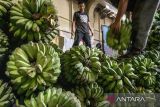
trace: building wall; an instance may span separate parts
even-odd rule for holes
[[[62,0],[54,0],[54,4],[56,7],[58,12],[59,20],[60,28],[59,26],[60,32],[60,36],[66,37],[69,38],[71,37],[71,32],[72,18],[75,11],[78,11],[78,6],[77,2],[76,2],[72,0],[63,0],[63,4],[62,5]],[[102,42],[101,24],[102,25],[107,24],[105,25],[110,25],[111,21],[111,20],[107,18],[105,19],[101,19],[98,13],[96,12],[92,13],[94,14],[94,18],[89,18],[93,20],[90,21],[93,22],[94,34],[95,45],[98,42]]]

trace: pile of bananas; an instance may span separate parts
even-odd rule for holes
[[[0,18],[2,18],[2,16],[6,14],[11,7],[12,5],[11,0],[1,0],[0,3]]]
[[[12,88],[7,86],[9,85],[6,83],[2,83],[4,82],[0,80],[0,107],[11,107],[14,102],[15,98],[14,99],[14,94],[12,92]]]
[[[2,57],[5,55],[8,50],[9,43],[7,35],[5,35],[2,31],[1,29],[0,32],[0,63],[2,61]]]
[[[10,31],[15,34],[13,35],[16,37],[30,41],[37,41],[42,40],[45,42],[51,41],[58,33],[58,29],[57,31],[56,29],[58,25],[57,20],[58,22],[58,17],[56,16],[56,12],[55,8],[53,4],[50,0],[22,0],[17,3],[11,8],[10,15],[11,15],[10,20]]]
[[[145,56],[148,58],[152,59],[152,60],[158,67],[159,69],[160,67],[160,51],[156,50],[150,50],[152,51],[148,51]]]
[[[107,40],[107,45],[113,49],[120,51],[118,52],[122,52],[122,51],[127,49],[130,43],[131,31],[131,24],[126,20],[121,26],[120,31],[119,33],[115,33],[112,29],[109,30],[107,34],[107,38],[106,42]]]
[[[105,92],[114,93],[112,92],[117,93],[130,93],[135,92],[134,80],[138,79],[138,76],[133,73],[134,71],[134,70],[131,64],[126,64],[122,63],[118,65],[116,62],[111,62],[106,65],[110,67],[106,67],[105,70],[104,69],[101,75],[100,75],[98,80],[97,80],[99,84],[103,87]]]
[[[25,107],[81,107],[81,103],[80,102],[74,94],[68,91],[67,92],[62,90],[61,88],[50,88],[45,91],[43,92],[40,92],[38,96],[34,98],[35,97],[31,97],[31,99],[30,100],[26,100],[25,103]]]
[[[36,43],[30,42],[30,43],[23,45],[19,48],[16,48],[15,50],[10,57],[9,61],[7,63],[7,69],[6,73],[10,78],[15,90],[16,90],[18,94],[25,94],[26,96],[27,97],[35,91],[39,91],[44,89],[46,87],[51,86],[56,82],[59,75],[61,71],[60,70],[60,59],[57,52],[55,52],[54,48],[46,44],[40,43]]]
[[[100,50],[99,50],[95,48],[92,49],[83,45],[77,47],[75,47],[71,49],[64,54],[62,55],[61,60],[63,74],[67,81],[74,84],[81,84],[86,83],[93,82],[97,79],[98,75],[101,71],[101,64],[99,60],[99,54],[101,53]]]
[[[135,73],[139,76],[140,79],[137,81],[136,82],[137,85],[142,86],[148,89],[149,88],[153,87],[155,85],[156,81],[156,75],[157,73],[155,68],[157,67],[153,61],[152,63],[152,60],[148,58],[144,58],[146,57],[143,55],[139,55],[141,56],[134,57],[132,60],[132,64],[135,69]]]
[[[82,87],[79,87],[81,86],[75,88],[74,90],[73,88],[73,92],[76,94],[77,98],[81,101],[81,106],[84,107],[106,107],[107,103],[107,102],[102,101],[104,100],[104,96],[103,89],[101,87],[100,88],[96,82],[92,83],[86,85]]]

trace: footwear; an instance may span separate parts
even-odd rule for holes
[[[142,51],[139,49],[131,49],[130,51],[123,55],[117,58],[119,59],[123,59],[130,58],[134,56],[136,56],[142,54]]]

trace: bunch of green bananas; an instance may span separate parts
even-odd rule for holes
[[[142,87],[149,88],[155,85],[156,81],[156,76],[157,72],[156,71],[156,67],[157,67],[153,61],[152,63],[152,60],[148,58],[144,58],[146,57],[143,55],[139,55],[141,56],[134,57],[132,60],[132,64],[135,69],[135,72],[139,77],[140,78],[137,82],[136,80],[137,85],[144,86]]]
[[[84,87],[79,86],[74,89],[73,90],[73,91],[81,102],[81,106],[84,107],[106,107],[107,101],[106,103],[104,102],[103,101],[104,99],[103,100],[104,96],[103,89],[101,87],[100,88],[96,82],[88,84],[87,84],[83,86]],[[100,104],[103,102],[103,104],[104,105]]]
[[[100,61],[102,66],[101,67],[102,73],[104,73],[108,70],[107,69],[112,67],[113,68],[117,67],[118,65],[118,64],[115,60],[110,57],[109,57],[106,55],[102,53],[99,55]]]
[[[42,40],[45,42],[51,41],[58,33],[58,30],[56,30],[57,26],[58,26],[57,21],[58,21],[58,17],[56,16],[56,12],[55,8],[53,4],[50,0],[22,0],[24,1],[20,1],[11,8],[10,15],[11,13],[10,22],[10,31],[15,34],[13,35],[16,37],[30,41],[37,41]]]
[[[7,69],[6,73],[10,78],[15,90],[16,90],[18,94],[25,94],[26,96],[27,97],[35,91],[39,91],[49,86],[51,86],[56,82],[59,75],[61,71],[60,70],[60,59],[57,52],[55,52],[54,48],[46,44],[40,43],[36,43],[30,42],[30,43],[23,45],[19,48],[16,48],[15,50],[10,57],[9,61],[7,63]]]
[[[5,35],[2,31],[1,29],[0,32],[0,62],[1,62],[3,57],[6,53],[8,50],[9,43],[7,35]]]
[[[92,48],[92,49],[83,45],[79,46],[78,46],[71,49],[62,55],[61,59],[63,74],[67,81],[74,84],[80,84],[93,82],[97,79],[98,75],[101,71],[101,64],[99,60],[99,55],[101,52],[101,51],[95,48]]]
[[[127,49],[130,43],[131,31],[131,24],[126,20],[121,26],[119,33],[115,33],[112,29],[109,30],[107,34],[107,38],[106,42],[107,40],[107,45],[113,49],[120,51],[118,52],[122,52],[122,51]]]
[[[63,53],[62,49],[58,48],[60,47],[58,46],[52,42],[48,43],[52,46],[59,55],[60,57]]]
[[[14,104],[15,97],[14,99],[14,94],[12,92],[12,88],[7,86],[9,85],[6,83],[2,83],[4,82],[0,80],[0,107],[8,107],[12,106],[13,102]]]
[[[148,58],[150,58],[158,67],[159,69],[160,67],[160,51],[156,50],[150,50],[152,51],[148,51],[145,56]]]
[[[58,88],[50,88],[45,91],[43,92],[40,92],[38,96],[34,98],[35,97],[31,97],[31,99],[29,100],[25,100],[25,106],[23,107],[81,107],[81,103],[80,102],[74,94],[68,91],[64,91],[60,88],[56,89]]]
[[[0,17],[1,19],[3,15],[7,13],[7,11],[11,8],[12,4],[11,0],[1,0],[0,3]]]
[[[133,73],[134,71],[134,70],[131,64],[126,64],[122,63],[118,65],[116,62],[109,62],[105,68],[102,73],[99,77],[98,82],[104,89],[105,92],[118,93],[130,93],[135,92],[135,88],[132,80],[138,79],[138,76]]]

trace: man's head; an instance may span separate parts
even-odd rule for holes
[[[80,1],[79,3],[78,1],[79,9],[82,13],[85,9],[85,3],[83,1]]]

